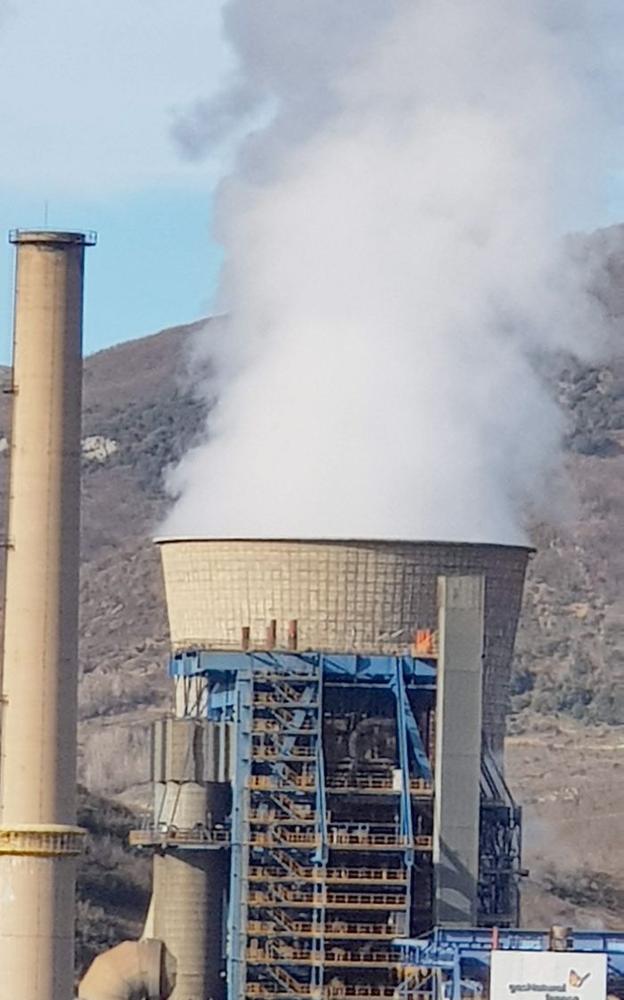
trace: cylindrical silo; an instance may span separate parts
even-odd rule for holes
[[[153,891],[154,936],[164,942],[177,961],[176,984],[171,1000],[221,1000],[225,994],[223,943],[223,900],[228,872],[225,851],[175,849],[154,856]]]
[[[3,653],[3,693],[0,854],[0,963],[4,993],[26,1000],[69,1000],[73,995],[73,963],[75,856],[81,850],[82,832],[75,827],[80,481],[83,279],[84,249],[95,241],[91,235],[69,232],[17,231],[10,236],[16,247],[13,384],[14,393]]]

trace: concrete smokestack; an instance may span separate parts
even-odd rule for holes
[[[81,852],[82,832],[76,826],[76,728],[78,625],[83,276],[85,248],[96,241],[89,233],[18,231],[9,236],[16,249],[13,387],[14,391],[3,664],[2,765],[0,791],[0,964],[3,996],[18,996],[24,1000],[69,1000],[73,995],[75,856]]]

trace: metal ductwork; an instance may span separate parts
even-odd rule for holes
[[[168,1000],[174,988],[176,976],[176,963],[161,941],[152,939],[135,942],[127,941],[96,957],[80,983],[78,1000]]]
[[[223,821],[229,805],[228,794],[233,765],[231,760],[233,744],[230,725],[217,724],[204,720],[191,720],[168,717],[155,722],[152,727],[152,757],[151,778],[154,789],[154,816],[158,827],[188,829]]]

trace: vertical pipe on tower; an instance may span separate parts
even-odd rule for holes
[[[16,249],[13,380],[14,393],[3,654],[2,766],[0,776],[0,966],[4,993],[26,1000],[69,1000],[73,995],[75,856],[80,853],[83,833],[75,825],[80,485],[83,278],[85,248],[96,241],[90,233],[18,231],[9,236]]]

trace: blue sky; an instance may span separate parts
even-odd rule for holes
[[[0,168],[0,363],[10,359],[12,252],[4,234],[13,227],[49,226],[98,230],[99,244],[88,256],[85,344],[87,353],[210,313],[221,254],[211,235],[211,203],[220,168],[218,162],[189,163],[182,158],[170,135],[175,114],[214,92],[231,65],[231,56],[221,37],[219,0],[45,0],[0,0],[0,128],[3,139]],[[600,217],[581,224],[597,225],[624,220],[624,186],[614,176]]]
[[[221,255],[211,236],[211,201],[219,167],[184,161],[169,134],[174,114],[215,89],[231,61],[220,34],[220,4],[215,0],[53,0],[0,0],[0,128],[3,139],[0,166],[0,362],[10,359],[13,254],[5,235],[11,227],[40,227],[47,220],[51,227],[98,230],[98,246],[88,252],[86,293],[85,346],[88,352],[200,316],[210,311]]]

